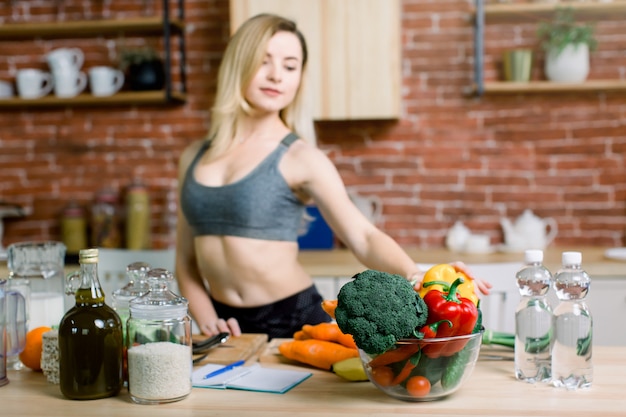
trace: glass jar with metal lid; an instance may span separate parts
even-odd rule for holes
[[[131,399],[137,404],[157,404],[178,401],[188,396],[191,391],[192,351],[191,322],[188,312],[188,300],[169,291],[168,284],[174,277],[167,269],[157,268],[149,271],[146,277],[150,289],[147,293],[130,301],[130,316],[127,323],[128,386]]]

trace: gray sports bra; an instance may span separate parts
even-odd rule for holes
[[[202,185],[195,180],[194,172],[199,160],[210,146],[208,141],[202,146],[187,170],[182,186],[181,195],[181,209],[195,236],[208,235],[226,235],[268,240],[296,241],[303,216],[305,207],[291,190],[278,168],[280,160],[289,147],[298,137],[291,132],[281,142],[278,147],[247,175],[237,182],[217,187]]]

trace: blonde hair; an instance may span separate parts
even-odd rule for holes
[[[211,126],[208,136],[212,144],[209,151],[214,158],[226,151],[234,143],[238,122],[243,115],[250,113],[251,109],[244,95],[245,90],[262,64],[269,41],[274,34],[283,31],[295,34],[301,43],[303,56],[301,81],[293,101],[286,107],[280,111],[280,118],[290,130],[309,142],[315,145],[315,133],[307,102],[305,100],[306,71],[308,55],[305,39],[293,21],[271,14],[260,14],[249,19],[238,29],[231,39],[226,49],[219,69],[216,98],[211,113]]]

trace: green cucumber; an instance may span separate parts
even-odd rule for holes
[[[447,357],[443,357],[431,358],[423,354],[421,358],[415,369],[412,371],[411,376],[418,376],[418,375],[426,377],[430,381],[431,385],[434,385],[441,380],[445,369],[446,369],[446,364],[449,358]]]
[[[441,378],[441,384],[443,388],[447,390],[455,388],[460,383],[466,367],[472,353],[472,349],[467,345],[465,348],[451,356]]]

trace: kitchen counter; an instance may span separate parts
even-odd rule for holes
[[[348,382],[329,372],[313,370],[314,375],[285,394],[276,394],[229,390],[219,390],[194,388],[188,398],[174,403],[152,406],[133,404],[125,390],[116,397],[93,401],[70,401],[62,396],[58,386],[47,383],[43,374],[29,371],[9,371],[10,384],[0,388],[1,415],[27,417],[36,416],[64,417],[81,416],[125,416],[142,417],[210,415],[251,416],[350,416],[377,415],[488,416],[553,416],[588,417],[594,415],[606,417],[623,416],[626,405],[625,388],[626,360],[621,347],[594,347],[594,381],[591,389],[568,391],[541,384],[534,385],[516,381],[513,375],[513,362],[509,360],[491,360],[486,354],[499,351],[484,346],[473,374],[461,389],[446,399],[425,403],[412,403],[395,400],[379,391],[369,382]],[[284,363],[268,363],[262,362],[262,366],[288,368],[292,366]]]
[[[365,268],[348,249],[335,249],[333,250],[302,250],[299,257],[307,272],[313,276],[352,276]],[[544,250],[544,263],[553,272],[561,267],[561,255],[563,251],[578,251],[582,253],[583,267],[591,276],[621,276],[626,277],[626,261],[613,260],[606,258],[604,254],[607,248],[599,247],[551,248]],[[523,253],[510,253],[498,252],[487,254],[476,254],[454,253],[446,249],[429,249],[405,248],[407,252],[416,263],[425,264],[436,264],[457,261],[461,261],[467,264],[481,264],[519,262],[523,262]]]

